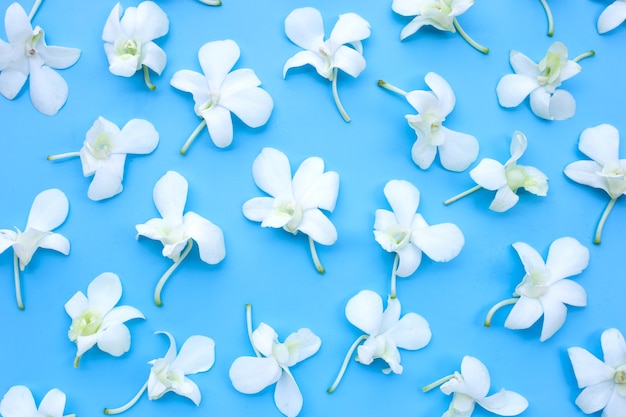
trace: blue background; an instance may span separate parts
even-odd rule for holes
[[[0,395],[16,384],[28,385],[38,402],[54,386],[68,394],[66,412],[84,416],[100,415],[102,407],[118,407],[132,397],[149,376],[147,361],[163,356],[168,347],[166,337],[152,335],[157,329],[171,332],[180,344],[193,333],[212,337],[216,343],[216,363],[209,372],[192,376],[204,395],[199,410],[188,399],[169,394],[156,402],[143,397],[126,415],[278,416],[271,387],[256,395],[242,395],[231,386],[227,372],[235,357],[254,354],[246,336],[244,304],[252,302],[254,327],[262,320],[276,329],[282,339],[303,326],[311,328],[323,340],[319,353],[291,369],[305,398],[301,416],[354,415],[437,416],[447,409],[450,399],[436,390],[424,395],[419,388],[458,369],[464,354],[484,361],[492,376],[492,392],[503,387],[519,392],[530,401],[527,417],[584,415],[573,403],[579,392],[565,349],[579,345],[601,357],[600,334],[610,326],[626,330],[623,308],[626,281],[623,267],[626,201],[618,201],[606,225],[601,246],[592,245],[593,230],[608,200],[607,193],[571,182],[561,172],[569,162],[586,158],[576,148],[582,129],[609,122],[625,133],[625,25],[603,36],[596,33],[596,19],[609,2],[596,0],[550,1],[555,21],[555,35],[548,38],[546,18],[538,0],[481,0],[458,20],[475,40],[491,48],[488,56],[475,51],[458,35],[425,28],[401,43],[398,33],[410,19],[392,13],[391,2],[227,0],[217,9],[192,0],[159,0],[170,21],[170,33],[156,42],[167,52],[167,66],[162,75],[151,78],[158,90],[149,92],[140,73],[129,79],[109,74],[100,31],[116,1],[45,0],[32,23],[44,27],[48,44],[81,48],[82,56],[73,67],[59,71],[71,87],[67,103],[54,118],[41,115],[32,107],[27,85],[13,101],[0,98],[0,228],[24,227],[34,196],[47,188],[61,188],[71,201],[68,219],[57,231],[71,240],[70,256],[40,249],[22,276],[25,312],[15,308],[11,249],[0,256]],[[367,367],[352,361],[336,393],[326,394],[352,341],[361,334],[344,317],[346,300],[365,288],[387,297],[393,255],[382,250],[372,236],[375,209],[388,207],[382,189],[389,179],[408,179],[422,191],[419,211],[429,223],[454,222],[463,232],[467,243],[457,258],[441,265],[425,258],[415,275],[397,282],[404,312],[421,313],[431,324],[433,339],[422,351],[402,351],[403,375],[383,375],[379,361]],[[416,136],[403,117],[415,112],[403,98],[375,86],[381,78],[406,90],[427,89],[422,78],[431,70],[445,77],[455,92],[458,104],[444,125],[476,136],[480,143],[479,158],[508,159],[510,139],[515,129],[526,133],[530,145],[519,163],[537,167],[549,177],[550,188],[546,199],[522,192],[519,204],[504,214],[487,210],[494,193],[482,190],[446,208],[442,201],[474,185],[468,174],[444,171],[437,160],[426,172],[414,165],[409,152]],[[247,199],[264,194],[253,183],[251,162],[268,145],[287,154],[294,170],[308,156],[320,156],[342,178],[336,209],[330,216],[339,231],[337,244],[317,249],[327,272],[321,277],[311,264],[306,237],[261,227],[243,217],[240,207]],[[197,51],[206,41],[233,38],[243,51],[236,68],[253,68],[276,103],[267,125],[254,130],[235,120],[233,146],[217,149],[204,130],[184,158],[177,152],[198,122],[191,96],[168,86],[173,72],[182,69],[199,70]],[[590,266],[574,279],[588,291],[588,307],[568,309],[567,323],[547,342],[539,342],[541,321],[528,330],[514,331],[502,327],[510,306],[496,314],[491,328],[483,328],[483,317],[494,303],[509,297],[525,272],[511,244],[523,240],[545,256],[552,240],[572,235],[591,250]],[[286,38],[282,23],[291,9],[313,5],[323,13],[327,36],[340,13],[356,12],[371,23],[372,36],[363,43],[367,67],[357,79],[340,74],[338,92],[353,122],[344,124],[334,105],[329,84],[310,67],[292,70],[282,79],[282,64],[300,49]],[[189,180],[187,207],[223,228],[228,256],[217,266],[202,264],[195,249],[166,284],[161,309],[152,302],[153,287],[171,262],[160,255],[161,243],[135,237],[134,226],[158,215],[152,201],[152,186],[168,170],[177,170]],[[557,39],[569,48],[570,58],[594,48],[597,56],[581,61],[583,71],[562,86],[577,99],[577,114],[568,121],[548,122],[533,116],[527,101],[514,110],[499,107],[495,92],[496,81],[510,72],[509,51],[516,48],[537,62]],[[132,118],[151,120],[160,134],[160,144],[152,155],[128,157],[123,193],[104,202],[89,201],[86,192],[91,179],[83,177],[78,159],[48,163],[46,155],[79,150],[86,132],[99,115],[121,126]],[[148,319],[129,322],[133,341],[129,352],[118,359],[94,349],[84,355],[77,370],[72,367],[76,346],[66,338],[71,321],[62,306],[77,291],[85,292],[92,279],[106,270],[120,275],[124,290],[121,303],[138,307]],[[490,414],[477,408],[476,417]],[[11,3],[1,0],[0,11]],[[21,3],[28,13],[32,3]]]

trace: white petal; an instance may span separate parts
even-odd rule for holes
[[[289,162],[285,154],[273,148],[264,148],[258,156],[254,160],[252,168],[254,180],[259,188],[268,194],[274,197],[291,192],[291,170]]]
[[[201,399],[201,393],[197,384],[190,379],[185,377],[182,383],[174,385],[171,390],[177,394],[188,398],[192,400],[196,406],[199,406]]]
[[[512,245],[518,254],[524,266],[526,274],[531,274],[534,268],[543,268],[545,265],[541,256],[536,250],[527,244],[523,242],[517,242]]]
[[[102,164],[96,171],[93,179],[88,190],[88,197],[92,200],[97,201],[115,196],[123,190],[122,182],[123,178],[125,158],[125,154],[112,154],[109,160]]]
[[[19,3],[15,2],[10,4],[5,13],[5,17],[4,21],[5,25],[5,30],[8,39],[11,44],[24,44],[27,39],[33,35],[33,29],[29,19],[25,11]]]
[[[438,147],[440,160],[443,167],[451,171],[460,172],[468,168],[477,158],[479,150],[479,144],[476,138],[471,135],[450,130],[444,127],[441,127],[445,135],[445,142]]]
[[[527,148],[527,142],[528,144],[527,138],[523,133],[519,131],[515,131],[512,137],[510,148],[510,152],[511,158],[507,161],[507,165],[515,162],[522,156]]]
[[[303,328],[289,335],[285,340],[284,345],[288,347],[290,356],[290,360],[286,365],[290,367],[308,358],[316,353],[319,349],[321,345],[321,339],[308,328]]]
[[[103,29],[102,38],[104,41],[113,44],[117,40],[119,36],[123,35],[123,33],[120,22],[120,18],[122,13],[122,7],[120,3],[117,3],[113,8],[110,13]]]
[[[377,293],[369,290],[363,290],[351,298],[346,305],[345,312],[346,317],[350,323],[364,332],[369,335],[377,335],[382,321],[383,314],[382,299]]]
[[[5,230],[0,230],[0,253],[2,253],[8,248],[13,246],[16,242],[17,235],[18,234],[13,231],[4,229]]]
[[[201,259],[208,264],[216,264],[223,260],[226,254],[225,249],[224,238],[222,230],[216,225],[193,212],[188,212],[183,216],[183,221],[187,228],[187,233],[198,245]]]
[[[414,244],[410,243],[403,248],[397,251],[399,258],[399,263],[397,268],[396,273],[398,277],[407,277],[413,274],[417,269],[421,263],[422,255],[422,251]]]
[[[469,173],[472,179],[483,188],[494,191],[507,184],[504,166],[498,161],[488,158],[483,158]]]
[[[504,326],[507,328],[516,330],[529,328],[531,326],[542,316],[543,310],[542,306],[538,299],[521,296],[513,307],[506,320]]]
[[[167,57],[165,53],[162,48],[161,48],[153,42],[148,42],[142,46],[142,51],[141,64],[146,66],[155,72],[160,76],[166,65]]]
[[[603,332],[601,338],[602,347],[605,362],[610,366],[617,368],[622,365],[626,364],[626,343],[623,336],[619,330],[614,328],[612,328]]]
[[[301,51],[297,53],[286,61],[283,68],[283,78],[285,78],[287,72],[290,68],[299,67],[303,66],[308,64],[314,66],[318,74],[325,78],[329,78],[329,70],[326,65],[326,60],[316,53],[311,51],[305,50],[307,51]]]
[[[79,291],[72,296],[64,305],[65,310],[69,316],[73,319],[79,316],[89,307],[89,303],[87,297],[83,293]]]
[[[550,120],[565,120],[574,116],[576,107],[575,99],[573,97],[569,92],[560,89],[555,91],[553,95],[550,97],[549,108]],[[533,96],[531,93],[531,107],[533,107]]]
[[[164,36],[169,31],[169,21],[165,12],[155,3],[151,1],[143,1],[137,6],[136,19],[136,30],[134,34],[135,38],[143,42],[147,42]]]
[[[437,152],[437,147],[430,144],[422,138],[418,137],[417,141],[416,141],[412,147],[412,158],[414,162],[419,168],[424,169],[428,169],[434,160]]]
[[[550,112],[550,106],[551,94],[544,89],[546,88],[538,88],[531,93],[530,98],[531,109],[535,115],[541,118],[548,120],[552,120],[552,116]]]
[[[161,334],[165,335],[168,339],[170,344],[165,356],[160,359],[164,359],[167,364],[171,364],[176,358],[177,350],[176,342],[173,336],[169,332],[165,331],[155,331],[154,334]],[[153,362],[155,361],[150,361]],[[152,369],[151,372],[152,374]]]
[[[12,386],[3,397],[0,403],[0,413],[5,417],[20,417],[37,415],[37,408],[31,392],[26,386],[16,385],[18,386]]]
[[[132,119],[122,128],[119,134],[115,139],[115,146],[114,153],[139,154],[149,154],[155,149],[159,141],[159,134],[151,123],[146,120],[140,119]]]
[[[599,384],[600,382],[611,381],[615,370],[597,358],[585,349],[578,347],[573,347],[568,349],[568,353],[576,378],[579,389]]]
[[[239,58],[240,54],[239,46],[232,40],[223,40],[205,43],[199,50],[198,55],[201,66],[208,83],[210,91],[220,91],[222,83],[227,75]]]
[[[421,349],[429,343],[432,335],[428,322],[421,316],[415,313],[407,313],[395,325],[385,334],[389,337],[394,340],[397,347],[402,349],[413,350]]]
[[[334,210],[338,194],[339,182],[339,175],[334,171],[324,172],[324,161],[318,157],[310,157],[303,161],[299,167],[293,177],[293,186],[294,196],[300,205],[302,210],[307,210],[313,208],[319,208],[330,211]]]
[[[274,199],[270,197],[256,197],[247,201],[243,204],[242,211],[246,218],[252,221],[261,222],[267,218],[273,211],[273,207]]]
[[[398,323],[401,313],[401,304],[398,298],[393,298],[390,296],[388,296],[387,301],[387,306],[384,310],[380,327],[379,332],[381,334],[386,332]]]
[[[470,356],[465,356],[462,361],[461,366],[461,373],[466,385],[466,390],[462,392],[477,400],[485,397],[489,391],[490,383],[490,377],[486,366],[479,360]]]
[[[431,19],[426,18],[422,16],[417,16],[406,25],[402,29],[400,35],[400,40],[403,40],[409,36],[410,36],[417,32],[422,27],[426,25],[434,25],[435,22]]]
[[[254,394],[259,392],[268,386],[278,381],[283,372],[279,365],[273,357],[263,358],[243,356],[236,359],[231,366],[229,370],[229,376],[234,388],[238,391],[245,394]]]
[[[439,101],[436,96],[432,92],[421,90],[415,90],[407,93],[405,97],[410,105],[421,115],[432,113],[437,115],[439,112]]]
[[[552,296],[550,292],[549,292],[539,299],[543,308],[544,315],[543,324],[540,341],[545,341],[560,329],[566,320],[567,310],[566,306],[555,296]]]
[[[42,58],[46,65],[52,68],[59,69],[65,69],[75,64],[79,58],[81,53],[79,49],[55,46],[50,46],[46,45],[43,39],[37,49],[38,55]]]
[[[439,75],[433,72],[428,72],[425,77],[425,82],[433,92],[438,99],[440,112],[442,117],[447,116],[453,109],[455,105],[455,96],[453,90],[445,79]]]
[[[109,70],[113,75],[125,77],[132,77],[141,67],[141,63],[139,62],[140,56],[122,57],[117,55],[113,45],[105,44],[104,47],[109,63]]]
[[[41,231],[50,231],[61,225],[66,219],[69,209],[69,203],[65,194],[60,189],[48,189],[38,194],[35,198],[31,207],[27,221],[26,230],[31,229],[35,229]]]
[[[503,389],[502,388],[499,392],[490,396],[477,401],[482,407],[491,412],[503,416],[515,416],[520,414],[528,408],[528,402],[525,397],[515,392]]]
[[[324,29],[322,17],[319,11],[312,7],[304,7],[293,10],[285,19],[285,32],[288,38],[296,45],[304,49],[317,52],[324,42]]]
[[[95,346],[98,340],[99,334],[98,333],[92,335],[86,336],[78,336],[76,342],[77,347],[76,356],[79,357],[89,350],[94,346]]]
[[[552,284],[550,288],[550,292],[563,303],[578,307],[583,307],[587,305],[587,296],[585,291],[581,285],[571,280],[565,279]]]
[[[587,266],[589,261],[589,250],[575,239],[571,237],[563,237],[556,240],[551,244],[546,262],[546,266],[551,270],[551,278],[550,283],[563,278],[580,274]]]
[[[366,62],[362,55],[354,49],[347,46],[340,46],[334,55],[333,66],[340,69],[355,78],[366,68]]]
[[[602,34],[614,29],[626,20],[626,4],[622,1],[615,1],[608,6],[601,14],[598,19],[597,26],[598,32]]]
[[[14,99],[21,90],[26,81],[28,77],[28,72],[25,73],[21,71],[13,70],[9,69],[5,69],[0,72],[0,93],[5,97],[10,100]]]
[[[48,66],[41,66],[31,63],[30,68],[30,79],[29,83],[31,100],[35,108],[42,113],[50,116],[56,114],[65,103],[68,96],[68,86],[64,79],[56,72]]]
[[[495,196],[489,207],[490,210],[497,212],[503,212],[508,210],[514,206],[519,200],[519,196],[510,189],[508,185],[502,187],[497,191]]]
[[[529,166],[521,166],[526,172],[527,178],[523,187],[526,191],[539,196],[546,196],[548,189],[548,179],[544,173],[533,167]]]
[[[70,248],[70,244],[68,239],[64,236],[60,234],[56,233],[52,233],[45,236],[39,240],[38,244],[40,248],[54,250],[61,253],[65,255],[69,254]]]
[[[298,415],[302,408],[303,400],[301,393],[293,377],[289,371],[285,370],[280,378],[277,382],[274,394],[275,403],[278,409],[287,417],[294,417]]]
[[[205,119],[208,131],[212,141],[217,147],[224,148],[228,146],[232,143],[233,135],[233,128],[231,114],[229,110],[221,106],[215,106],[203,111],[199,114]]]
[[[434,261],[439,262],[448,262],[458,255],[464,244],[464,237],[460,229],[455,225],[451,223],[443,223],[441,224],[418,228],[414,228],[411,237],[411,241],[419,248],[430,258]]]
[[[603,169],[601,165],[594,161],[588,160],[583,160],[579,161],[576,161],[566,166],[563,173],[572,180],[578,183],[596,188],[602,189],[610,194],[608,183],[605,176],[600,175]]]
[[[614,392],[615,383],[612,381],[607,381],[585,388],[577,398],[576,397],[575,403],[584,413],[589,414],[599,411],[606,407]],[[610,417],[608,414],[602,413],[606,417]],[[619,414],[614,415],[619,417]]]
[[[538,65],[525,55],[524,54],[514,50],[510,51],[510,63],[515,73],[525,76],[532,79],[537,77],[540,73]]]
[[[238,91],[227,96],[223,96],[220,103],[234,114],[249,127],[256,128],[264,125],[268,120],[273,109],[273,101],[270,95],[264,90],[258,87],[254,87]]]
[[[119,306],[115,307],[111,310],[103,317],[102,326],[106,327],[116,323],[123,323],[129,320],[138,318],[145,319],[144,315],[137,309],[133,307],[129,306]]]
[[[621,417],[621,416],[626,408],[626,396],[623,395],[623,386],[619,385],[621,386],[617,386],[610,398],[607,405],[604,410],[605,417]]]
[[[261,354],[267,357],[273,356],[273,349],[278,343],[278,336],[274,329],[270,326],[263,322],[261,322],[257,328],[253,331],[252,336],[252,342],[254,346]]]
[[[129,329],[123,324],[119,323],[108,327],[98,333],[98,348],[103,351],[112,355],[113,356],[118,357],[122,355],[130,349],[131,338]]]
[[[602,124],[583,130],[580,136],[578,148],[583,153],[591,159],[603,166],[609,163],[614,162],[619,159],[619,131],[613,125],[607,124]]]
[[[411,227],[413,219],[418,208],[420,200],[420,194],[418,189],[410,182],[403,180],[391,180],[384,186],[384,194],[388,201],[399,224],[400,225],[407,228]]]
[[[516,107],[533,91],[539,87],[537,80],[523,75],[515,74],[507,74],[500,79],[496,87],[496,91],[499,103],[503,107],[509,108],[512,107]]]
[[[153,189],[153,197],[154,203],[158,211],[164,219],[170,219],[182,223],[182,217],[187,198],[188,186],[187,180],[180,174],[175,171],[168,171],[165,175],[158,180]]]
[[[103,315],[110,312],[120,299],[122,294],[122,288],[120,279],[115,273],[105,272],[96,277],[88,286],[87,295],[90,307],[95,308]]]
[[[214,352],[215,344],[211,338],[199,335],[195,335],[188,338],[181,347],[176,358],[171,365],[171,369],[178,369],[182,370],[184,374],[189,375],[207,371],[212,367],[215,361],[215,356]]]
[[[403,16],[415,16],[421,14],[421,4],[413,0],[393,0],[392,5],[392,10],[397,13]]]
[[[370,36],[370,26],[368,22],[356,13],[346,13],[340,15],[329,37],[328,43],[331,45],[331,50],[340,45],[350,44],[354,42],[363,40]]]
[[[335,243],[337,239],[337,232],[335,227],[331,221],[318,209],[311,209],[304,212],[301,221],[298,226],[298,230],[307,235],[316,242],[323,245],[331,245]]]
[[[59,390],[60,389],[53,388],[45,395],[40,404],[38,408],[39,415],[51,416],[55,417],[57,416],[62,417],[64,413],[64,410],[66,402],[66,394]]]
[[[209,101],[209,87],[206,78],[201,74],[197,72],[189,70],[180,70],[174,73],[170,81],[170,85],[179,90],[190,93],[193,95],[194,102],[197,107]]]

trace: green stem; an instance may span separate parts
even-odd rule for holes
[[[180,153],[181,155],[185,155],[188,149],[197,136],[200,132],[206,125],[206,121],[207,120],[203,119],[202,120],[195,130],[192,133],[187,140],[182,148],[181,147]]]
[[[395,93],[405,96],[409,93],[397,87],[382,80],[378,80],[378,86],[379,86]]]
[[[42,3],[43,0],[36,0],[32,7],[30,12],[28,16],[29,20],[33,21],[32,20],[37,11]]]
[[[546,14],[546,16],[548,20],[548,33],[547,31],[548,36],[553,36],[554,30],[554,22],[552,13],[550,8],[546,0],[540,0],[541,4],[542,4]]]
[[[590,51],[583,53],[572,59],[573,60],[571,61],[578,62],[583,59],[594,56],[595,55],[595,51],[594,50],[590,50]]]
[[[473,187],[451,198],[443,202],[444,205],[448,205],[455,202],[460,199],[482,188],[480,185],[477,185]]]
[[[601,236],[604,225],[616,201],[616,198],[612,198],[609,202],[604,211],[598,224],[595,235],[594,240],[594,244],[600,244],[601,242]]]
[[[425,386],[422,388],[422,392],[427,392],[439,386],[453,378],[454,378],[454,374],[450,374],[437,380],[430,384]]]
[[[397,270],[399,262],[399,254],[396,253],[393,264],[392,268],[391,283],[391,293],[390,298],[395,299],[396,297],[396,280]]]
[[[153,91],[156,90],[156,86],[151,82],[149,72],[149,68],[145,65],[143,65],[143,68],[144,80],[148,88]]]
[[[455,16],[453,23],[453,24],[455,28],[459,33],[464,40],[473,47],[484,54],[487,54],[489,51],[489,49],[479,44],[475,41],[463,30]]]
[[[74,157],[78,157],[80,156],[80,152],[67,152],[69,153],[64,153],[55,155],[51,155],[47,156],[47,160],[49,161],[53,161],[63,159]]]
[[[367,339],[368,335],[363,334],[356,339],[351,346],[345,357],[338,375],[332,385],[327,390],[328,393],[333,393],[336,389],[342,378],[347,368],[349,361],[357,347],[362,341]]]
[[[191,250],[193,244],[193,240],[189,239],[185,248],[181,254],[179,258],[163,275],[158,282],[154,294],[154,301],[157,306],[162,306],[161,296],[161,292],[166,282],[171,275],[180,264],[185,258]]]
[[[81,357],[81,356],[76,355],[75,359],[73,363],[74,368],[78,368]]]
[[[212,6],[220,6],[222,5],[222,1],[220,0],[199,0],[201,3]]]
[[[255,346],[253,342],[252,331],[252,316],[251,311],[252,307],[250,303],[246,303],[246,317],[247,331],[250,343],[257,357],[263,357]]]
[[[320,274],[324,274],[325,273],[325,269],[322,265],[318,256],[313,239],[309,236],[309,243],[312,259],[317,270]]]
[[[147,389],[148,383],[147,381],[143,386],[138,392],[129,402],[122,406],[117,408],[113,409],[106,408],[103,410],[104,414],[110,415],[117,414],[121,413],[127,410],[134,405],[145,391]]]
[[[345,122],[350,122],[350,118],[344,108],[340,100],[338,95],[337,88],[338,69],[336,66],[333,70],[332,83],[332,93],[337,107],[341,115]]]
[[[511,304],[515,304],[519,299],[519,297],[512,297],[514,298],[507,299],[500,302],[494,305],[489,311],[485,319],[484,324],[485,327],[490,327],[492,318],[496,311],[503,307]]]
[[[18,256],[14,252],[14,277],[15,287],[16,299],[19,310],[24,310],[24,305],[22,299],[21,290],[20,275],[19,264],[19,260]]]

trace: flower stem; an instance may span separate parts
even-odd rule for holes
[[[444,205],[448,205],[455,202],[460,199],[482,188],[480,185],[477,185],[473,187],[451,198],[443,202]]]
[[[590,51],[583,53],[572,59],[573,60],[571,61],[578,62],[583,59],[594,56],[595,55],[595,51],[594,50],[590,50]]]
[[[425,386],[421,389],[424,393],[429,391],[439,386],[453,378],[454,378],[454,374],[450,374],[437,380],[430,384]]]
[[[69,158],[74,157],[78,157],[80,156],[80,152],[67,152],[69,153],[65,153],[54,155],[48,155],[47,158],[48,161],[52,161]]]
[[[616,201],[616,198],[612,198],[609,202],[604,211],[598,224],[595,235],[594,240],[594,244],[600,244],[601,242],[601,236],[604,225]]]
[[[325,273],[325,269],[322,265],[317,254],[317,253],[313,239],[309,236],[309,243],[312,259],[317,270],[320,274],[324,274]]]
[[[203,119],[202,120],[195,130],[192,133],[187,140],[182,148],[181,147],[180,153],[181,155],[185,155],[188,149],[197,136],[200,132],[206,125],[206,121],[207,120]]]
[[[342,378],[347,368],[349,361],[353,354],[355,350],[361,342],[367,339],[369,335],[363,334],[356,339],[351,346],[345,357],[338,375],[332,385],[327,390],[328,393],[333,393],[336,389]]]
[[[479,44],[475,41],[463,30],[455,16],[453,23],[453,24],[456,29],[464,40],[473,47],[484,54],[487,54],[489,51],[489,49]]]
[[[193,244],[193,240],[189,238],[187,245],[177,261],[165,272],[158,282],[154,294],[154,301],[157,306],[162,306],[161,296],[161,292],[166,282],[171,275],[180,264],[185,258],[191,250]]]
[[[19,310],[24,310],[24,305],[22,299],[21,290],[19,264],[19,260],[18,256],[14,252],[14,273],[15,289],[17,305]]]
[[[127,410],[134,405],[145,391],[147,388],[148,384],[147,380],[146,382],[143,386],[138,392],[129,402],[122,406],[114,409],[104,408],[103,413],[109,415],[118,414],[123,412]]]
[[[29,20],[32,20],[38,9],[42,3],[43,0],[36,0],[32,7],[28,16]]]
[[[252,316],[251,311],[252,307],[250,303],[246,303],[246,317],[247,331],[250,343],[257,357],[262,357],[260,353],[253,343],[252,332]]]
[[[143,65],[143,68],[144,80],[148,88],[153,91],[156,90],[156,86],[151,82],[149,72],[149,68],[145,65]]]
[[[396,278],[397,270],[399,262],[399,254],[396,253],[393,264],[392,268],[391,283],[391,293],[390,298],[395,299],[396,297]]]
[[[547,31],[548,36],[553,36],[554,30],[554,22],[552,13],[550,8],[546,0],[540,0],[541,4],[542,4],[546,14],[546,16],[548,20],[548,33]]]
[[[492,318],[496,311],[503,307],[511,304],[515,304],[519,299],[519,297],[512,297],[514,298],[507,299],[500,302],[494,305],[489,311],[485,319],[484,324],[485,327],[490,327]]]
[[[81,356],[76,355],[75,359],[73,363],[74,368],[78,368],[81,357]]]
[[[220,0],[199,0],[201,3],[212,6],[220,6],[222,5],[222,1]]]
[[[401,89],[397,88],[397,87],[382,80],[378,80],[378,86],[379,86],[395,93],[405,96],[407,95],[407,92]]]
[[[343,107],[338,95],[337,88],[338,69],[336,66],[333,70],[332,87],[332,93],[337,107],[341,115],[345,122],[350,122],[350,118],[347,113]]]

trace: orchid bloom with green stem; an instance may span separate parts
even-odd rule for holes
[[[543,316],[543,324],[540,338],[542,342],[554,335],[562,326],[566,319],[567,311],[566,304],[579,307],[586,307],[587,297],[584,287],[573,281],[565,278],[579,274],[587,267],[589,260],[589,250],[572,237],[564,237],[555,240],[550,246],[547,259],[545,263],[537,251],[526,243],[517,242],[512,244],[524,266],[525,274],[522,280],[513,293],[514,297],[502,301],[493,306],[488,313],[484,323],[485,327],[489,327],[493,316],[497,310],[507,305],[515,304],[503,325],[507,328],[516,330],[529,328]]]
[[[70,414],[64,415],[64,411],[66,402],[66,397],[65,393],[56,388],[50,390],[44,397],[38,407],[29,388],[21,385],[17,385],[11,387],[7,393],[5,394],[0,402],[0,414],[4,417],[28,417],[32,416],[61,417],[75,417],[75,414]]]
[[[66,102],[68,97],[68,86],[64,79],[52,69],[65,69],[74,65],[81,55],[79,49],[46,45],[44,31],[40,26],[32,27],[31,21],[41,4],[41,0],[37,0],[28,16],[22,7],[17,3],[13,3],[7,8],[4,21],[8,43],[0,39],[0,94],[12,101],[21,90],[29,78],[30,97],[34,106],[39,112],[50,116],[56,114]]]
[[[461,361],[461,372],[456,371],[452,374],[442,378],[422,388],[422,392],[427,392],[437,387],[446,395],[453,395],[450,407],[441,417],[470,417],[477,404],[489,412],[503,416],[515,416],[521,414],[528,406],[528,401],[521,395],[513,391],[501,389],[496,393],[488,396],[491,383],[489,373],[485,365],[479,359],[466,355]]]
[[[355,78],[366,68],[366,62],[363,56],[362,41],[370,36],[370,24],[364,19],[355,13],[341,14],[328,39],[324,42],[324,26],[322,16],[317,9],[310,7],[294,9],[285,20],[285,32],[288,38],[295,44],[304,49],[287,60],[283,68],[283,78],[285,78],[288,70],[292,68],[307,65],[313,66],[319,75],[331,81],[333,98],[340,113],[345,122],[349,122],[350,118],[341,104],[337,91],[338,69],[343,71]]]
[[[238,391],[245,394],[256,394],[271,385],[276,384],[274,395],[275,404],[281,413],[288,417],[295,417],[300,413],[303,403],[303,397],[290,370],[293,366],[317,353],[321,345],[321,339],[308,328],[302,328],[288,336],[283,343],[279,342],[277,334],[272,327],[262,322],[252,332],[251,304],[246,304],[246,317],[248,336],[253,349],[256,356],[242,356],[235,359],[229,370],[229,377],[234,388]]]
[[[213,365],[215,361],[215,342],[211,338],[200,335],[190,336],[184,343],[178,353],[175,340],[170,333],[163,331],[158,331],[154,334],[164,334],[169,339],[170,345],[164,357],[152,360],[148,363],[152,365],[148,379],[135,396],[126,404],[117,408],[104,408],[104,414],[111,415],[122,413],[134,405],[147,389],[149,400],[157,400],[169,391],[191,399],[197,407],[201,401],[201,393],[197,384],[186,376],[208,371]]]
[[[482,159],[477,166],[469,172],[470,176],[478,185],[455,196],[445,201],[444,205],[448,205],[482,188],[497,192],[488,209],[498,212],[504,212],[513,207],[518,201],[520,197],[516,194],[518,189],[522,188],[531,193],[540,196],[546,196],[548,189],[547,176],[534,167],[518,165],[517,161],[523,154],[527,147],[527,138],[522,132],[516,131],[513,135],[510,147],[510,159],[504,164],[489,158]]]
[[[69,339],[77,345],[77,350],[74,362],[74,367],[78,367],[82,355],[93,347],[97,345],[99,349],[113,356],[119,357],[130,349],[131,337],[129,329],[124,323],[129,320],[138,318],[145,319],[144,315],[136,308],[129,306],[116,306],[122,295],[121,281],[117,275],[110,272],[105,272],[96,277],[89,285],[87,291],[87,296],[78,290],[64,305],[65,310],[72,320],[68,335]]]
[[[459,254],[464,244],[464,237],[460,229],[452,223],[445,223],[434,225],[428,225],[422,215],[416,212],[420,201],[420,191],[410,182],[402,180],[391,180],[384,186],[384,193],[393,211],[382,209],[376,209],[374,229],[374,237],[384,250],[395,254],[391,278],[391,291],[390,296],[393,300],[396,296],[396,276],[407,277],[413,274],[420,265],[423,253],[436,262],[448,262]]]
[[[401,30],[400,40],[402,40],[415,33],[424,26],[430,25],[439,30],[453,33],[457,31],[465,41],[477,50],[485,54],[489,53],[489,49],[479,44],[466,34],[458,22],[457,17],[464,13],[474,4],[474,0],[393,0],[392,9],[394,12],[403,16],[417,16]]]
[[[188,186],[187,180],[181,175],[174,171],[168,171],[155,185],[153,191],[153,198],[155,206],[162,217],[150,219],[144,224],[136,224],[137,237],[142,236],[155,240],[159,240],[163,245],[162,255],[173,260],[174,264],[162,275],[155,289],[154,299],[156,306],[162,306],[161,291],[167,280],[189,253],[193,246],[193,241],[197,243],[201,260],[210,265],[214,265],[222,261],[226,255],[223,232],[219,227],[194,212],[189,211],[183,214],[187,198]]]
[[[198,51],[198,57],[203,74],[189,70],[180,70],[173,74],[170,83],[174,88],[192,94],[194,102],[194,111],[202,120],[189,137],[179,152],[184,155],[193,141],[206,125],[212,142],[221,149],[227,147],[233,142],[233,126],[231,113],[235,114],[243,123],[252,128],[257,128],[266,124],[273,110],[273,101],[270,95],[260,87],[261,81],[252,69],[246,68],[231,71],[240,56],[240,49],[236,42],[230,39],[205,43]]]
[[[0,228],[0,254],[12,246],[14,253],[14,276],[16,297],[18,308],[24,310],[20,286],[20,271],[24,271],[38,248],[51,249],[66,255],[70,252],[70,244],[67,238],[60,234],[51,231],[63,224],[69,212],[69,204],[66,195],[58,189],[49,189],[40,193],[35,197],[29,213],[27,222],[24,232],[15,227],[16,231]]]
[[[245,217],[252,221],[261,222],[261,227],[281,228],[295,235],[300,231],[308,236],[310,250],[315,267],[320,274],[325,272],[316,251],[314,242],[324,245],[333,245],[337,238],[336,228],[321,210],[333,211],[338,197],[339,175],[333,171],[324,172],[324,161],[318,157],[310,157],[303,161],[292,178],[289,160],[285,154],[273,148],[264,148],[254,161],[252,166],[253,178],[258,187],[270,196],[251,198],[243,204],[242,211]]]
[[[603,34],[616,28],[622,24],[626,19],[626,0],[616,0],[606,7],[600,15],[597,22],[597,27],[598,33]]]
[[[355,350],[357,350],[356,361],[368,366],[376,359],[383,359],[389,367],[382,370],[383,374],[401,374],[403,370],[399,349],[416,350],[423,348],[429,343],[432,335],[428,322],[421,316],[415,313],[408,313],[401,317],[401,305],[399,300],[390,296],[387,301],[387,307],[383,312],[383,305],[382,298],[375,292],[368,290],[362,290],[349,300],[345,308],[345,314],[348,321],[364,333],[356,339],[349,349],[343,362],[338,375],[327,392],[332,394],[338,386],[347,368],[348,363]]]
[[[596,229],[594,240],[594,244],[600,244],[603,227],[610,213],[618,198],[626,193],[626,159],[619,159],[619,131],[613,126],[609,124],[603,124],[585,129],[580,136],[578,147],[580,151],[591,159],[573,162],[566,166],[564,170],[565,175],[575,182],[603,190],[609,195],[610,199],[601,217]]]
[[[164,11],[155,3],[151,1],[143,1],[136,7],[128,7],[122,17],[122,7],[120,3],[116,4],[110,13],[103,30],[102,38],[105,42],[104,48],[109,64],[109,71],[116,76],[130,77],[143,68],[144,81],[150,90],[155,90],[156,86],[150,81],[149,68],[160,75],[165,67],[166,63],[166,53],[152,40],[165,36],[169,30],[169,20]]]
[[[87,193],[90,199],[96,201],[112,197],[123,191],[122,183],[126,158],[127,154],[149,154],[156,148],[159,142],[159,134],[151,123],[142,119],[132,119],[120,130],[118,126],[100,116],[87,132],[85,141],[80,151],[47,156],[47,159],[51,161],[74,157],[80,157],[84,177],[94,176]]]
[[[424,170],[429,168],[438,153],[442,166],[451,171],[460,172],[465,170],[476,160],[479,150],[479,144],[476,138],[471,135],[454,131],[445,127],[443,123],[454,108],[456,101],[455,94],[445,79],[434,72],[430,72],[425,75],[425,83],[432,91],[418,90],[407,92],[382,80],[377,81],[379,86],[393,92],[404,96],[408,102],[418,113],[417,115],[409,115],[405,116],[410,127],[414,129],[417,138],[412,147],[412,158],[416,165]]]

